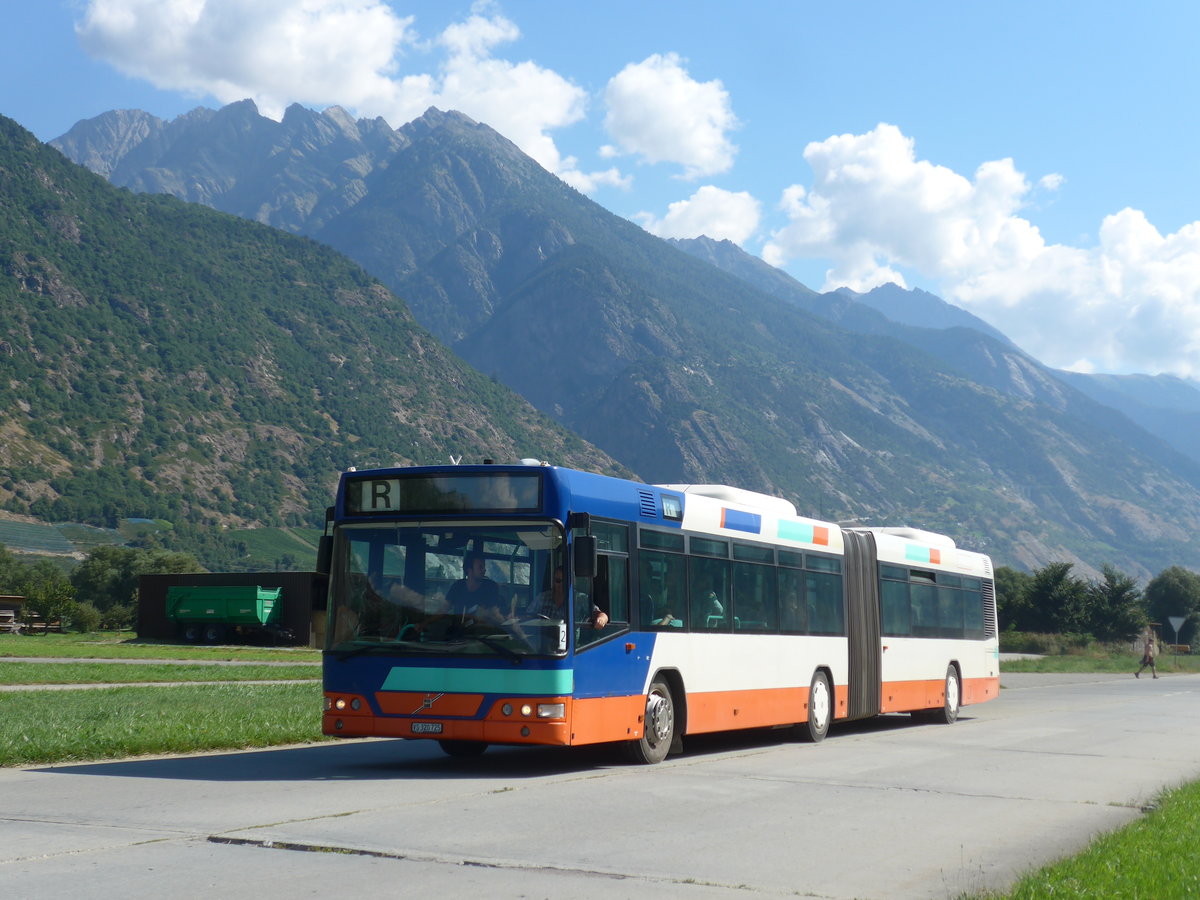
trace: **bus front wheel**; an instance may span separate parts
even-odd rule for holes
[[[807,720],[803,727],[802,735],[809,741],[815,743],[822,741],[828,733],[833,711],[832,694],[828,678],[824,672],[819,671],[814,674],[810,687]]]
[[[651,684],[646,700],[646,707],[641,738],[627,742],[624,746],[626,756],[635,763],[654,764],[661,762],[668,755],[675,737],[675,708],[670,688],[664,682],[656,681]]]

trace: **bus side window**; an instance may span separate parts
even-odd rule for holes
[[[598,561],[597,577],[594,581],[595,591],[593,602],[609,615],[610,621],[624,623],[629,622],[629,592],[628,559],[624,557],[611,556],[600,554]]]
[[[687,612],[686,586],[687,582],[686,557],[657,551],[643,550],[639,557],[639,581],[642,593],[642,628],[682,628]]]

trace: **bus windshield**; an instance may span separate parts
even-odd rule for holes
[[[326,648],[336,654],[358,654],[380,649],[390,654],[447,654],[517,658],[533,655],[563,655],[567,649],[566,604],[551,599],[564,596],[564,534],[556,523],[526,522],[505,524],[452,522],[442,524],[381,522],[340,526],[335,533]]]

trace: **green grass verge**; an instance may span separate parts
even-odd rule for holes
[[[107,759],[146,755],[258,747],[323,740],[320,730],[322,695],[319,683],[280,685],[240,684],[102,688],[74,691],[21,691],[0,693],[0,766],[26,765]]]
[[[1058,673],[1111,673],[1132,675],[1139,667],[1141,656],[1129,653],[1115,653],[1098,650],[1084,652],[1049,655],[1034,659],[1002,660],[1001,672]],[[1160,657],[1157,662],[1159,673],[1200,673],[1200,654],[1176,655],[1167,654]],[[1149,669],[1142,675],[1149,676]]]
[[[287,661],[295,663],[320,661],[320,651],[305,647],[289,647],[277,648],[242,646],[200,646],[139,639],[127,632],[105,632],[86,634],[73,634],[0,635],[0,657],[41,657],[131,659],[223,660]]]
[[[0,685],[84,684],[159,682],[293,680],[320,680],[320,666],[311,664],[305,665],[267,666],[251,662],[232,665],[190,665],[184,662],[172,663],[64,663],[8,662],[0,660]]]
[[[1046,867],[1021,879],[1009,893],[985,895],[1008,900],[1041,900],[1045,898],[1103,898],[1107,900],[1170,900],[1200,896],[1200,871],[1195,862],[1195,835],[1200,832],[1200,786],[1198,782],[1164,793],[1156,810],[1121,830],[1099,837],[1080,855]]]

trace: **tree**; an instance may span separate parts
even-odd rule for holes
[[[997,611],[1000,627],[1009,630],[1025,632],[1038,631],[1035,613],[1030,606],[1029,593],[1033,580],[1031,575],[1005,566],[996,568],[994,577],[997,600]]]
[[[140,576],[144,574],[163,574],[201,572],[203,568],[191,554],[161,550],[144,550],[128,547],[104,546],[93,549],[72,573],[71,580],[81,601],[90,603],[103,613],[117,607],[133,608],[136,602]]]
[[[74,607],[74,589],[65,574],[51,562],[43,559],[25,567],[19,587],[21,592],[26,598],[26,611],[40,617],[46,624],[68,618]]]
[[[131,605],[134,601],[138,585],[138,574],[137,565],[141,552],[130,547],[108,546],[95,547],[72,573],[71,579],[80,600],[91,604],[103,612],[115,605]]]
[[[1133,578],[1106,563],[1103,568],[1103,580],[1089,584],[1091,626],[1089,630],[1097,639],[1109,641],[1119,641],[1131,638],[1145,627],[1146,618],[1142,603],[1142,594]]]
[[[1179,633],[1178,640],[1182,643],[1193,643],[1196,632],[1197,619],[1200,615],[1200,575],[1179,566],[1173,566],[1161,572],[1148,582],[1145,591],[1146,610],[1151,621],[1162,624],[1164,633],[1170,634],[1169,619],[1175,616],[1187,617]]]
[[[1028,595],[1030,606],[1035,611],[1034,620],[1040,626],[1033,630],[1055,633],[1090,634],[1092,623],[1088,585],[1083,579],[1071,574],[1073,563],[1055,561],[1034,572]]]

